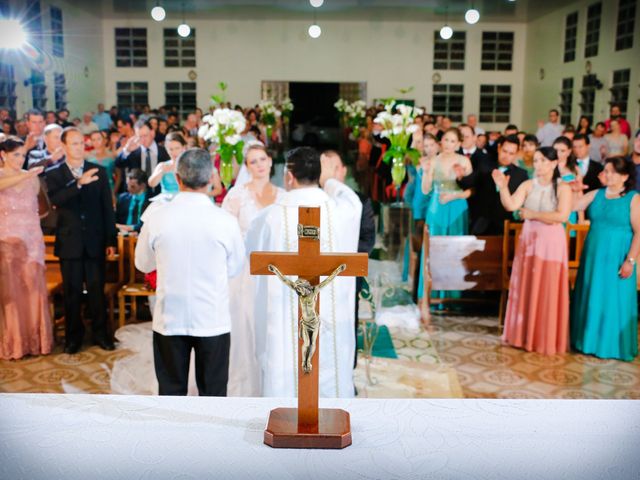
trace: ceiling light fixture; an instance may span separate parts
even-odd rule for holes
[[[324,1],[325,0],[310,0],[310,3],[312,7],[317,8],[321,7],[323,5]]]
[[[310,37],[315,39],[320,37],[322,32],[320,26],[315,23],[309,27],[308,32],[308,33]]]
[[[180,36],[184,38],[188,37],[190,35],[191,31],[191,27],[186,23],[185,16],[185,5],[183,0],[182,5],[182,24],[181,24],[177,27],[177,31]]]
[[[466,11],[465,16],[465,20],[467,23],[472,25],[477,23],[479,21],[480,17],[480,12],[472,6],[473,7]]]
[[[451,38],[453,34],[453,30],[448,24],[448,8],[446,8],[445,11],[445,24],[440,30],[440,37],[445,40],[447,40]]]
[[[153,20],[159,22],[163,21],[166,17],[166,13],[165,9],[161,6],[160,5],[160,1],[156,2],[156,6],[152,8],[151,12],[151,16]]]

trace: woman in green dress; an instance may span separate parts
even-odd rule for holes
[[[591,224],[581,257],[571,309],[571,344],[575,350],[602,358],[609,358],[631,361],[638,355],[638,315],[637,284],[635,263],[640,253],[640,196],[635,191],[635,166],[622,156],[607,158],[604,170],[606,188],[593,191],[580,198],[575,206],[576,210],[583,211],[587,209]]]

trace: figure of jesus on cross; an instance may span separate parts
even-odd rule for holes
[[[319,385],[319,315],[319,295],[321,290],[339,275],[366,276],[368,272],[368,255],[363,253],[320,253],[320,207],[302,207],[298,208],[298,252],[251,252],[250,269],[252,275],[275,275],[297,293],[299,301],[298,370],[298,408],[279,408],[272,410],[265,433],[265,443],[273,447],[292,448],[343,448],[351,444],[350,421],[348,412],[338,409],[318,409]],[[285,275],[298,275],[297,281],[290,280]],[[320,281],[320,276],[326,276],[325,280]]]

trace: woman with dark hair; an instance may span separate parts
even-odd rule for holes
[[[578,200],[583,194],[582,189],[582,180],[575,155],[572,148],[572,142],[567,136],[560,136],[554,141],[552,146],[556,151],[558,158],[558,168],[561,180],[569,185],[573,191],[574,202]],[[573,224],[583,223],[584,219],[584,214],[573,211],[569,215],[568,223]]]
[[[492,176],[500,192],[500,200],[507,211],[518,211],[524,223],[515,253],[510,281],[504,331],[502,338],[509,345],[548,355],[567,352],[569,336],[569,285],[567,244],[563,224],[568,218],[571,207],[571,189],[566,183],[559,181],[558,158],[555,148],[542,146],[534,155],[535,177],[522,183],[513,195],[509,192],[507,176],[499,170],[494,170]]]
[[[638,355],[638,310],[636,272],[635,264],[640,252],[640,195],[635,192],[635,166],[622,156],[607,158],[604,170],[606,188],[589,192],[573,207],[578,210],[587,210],[591,224],[581,257],[571,309],[571,341],[573,349],[602,358],[610,358],[631,361]]]
[[[581,116],[578,123],[578,127],[576,133],[585,135],[589,135],[594,132],[593,131],[591,127],[591,123],[590,119],[586,116],[582,115],[584,116]]]
[[[18,359],[26,355],[49,354],[53,345],[52,331],[45,278],[44,242],[40,225],[37,196],[40,188],[40,183],[37,176],[43,171],[43,167],[37,167],[28,171],[22,170],[26,152],[24,142],[16,137],[8,137],[0,145],[0,359]]]

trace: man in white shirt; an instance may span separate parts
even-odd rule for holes
[[[186,395],[188,386],[188,371],[191,348],[195,350],[196,381],[200,395],[225,396],[227,389],[231,323],[229,307],[228,279],[241,271],[245,254],[242,236],[236,218],[213,204],[207,194],[212,184],[213,168],[208,152],[202,149],[189,149],[178,158],[176,173],[180,193],[170,202],[147,213],[136,248],[135,262],[138,269],[144,273],[157,270],[156,304],[153,313],[154,360],[160,395]]]
[[[87,112],[83,115],[83,119],[78,127],[83,135],[87,136],[94,132],[99,130],[98,125],[93,121],[93,117],[91,112]]]
[[[538,139],[541,147],[552,146],[552,145],[556,138],[562,135],[564,129],[563,125],[559,123],[559,112],[555,109],[549,110],[549,121],[541,126],[536,133]]]
[[[247,251],[298,251],[297,227],[299,206],[321,206],[320,243],[321,252],[357,252],[362,204],[351,188],[328,176],[320,189],[318,183],[321,177],[320,155],[313,148],[301,147],[288,152],[284,183],[287,190],[274,204],[264,209],[256,218],[246,236]],[[262,368],[261,391],[264,396],[294,397],[297,391],[298,305],[297,296],[275,276],[256,276],[255,281],[254,317],[256,333],[256,357]],[[319,390],[322,397],[352,397],[354,393],[352,369],[355,349],[354,324],[355,282],[354,277],[338,277],[323,289],[320,295],[320,348]]]

